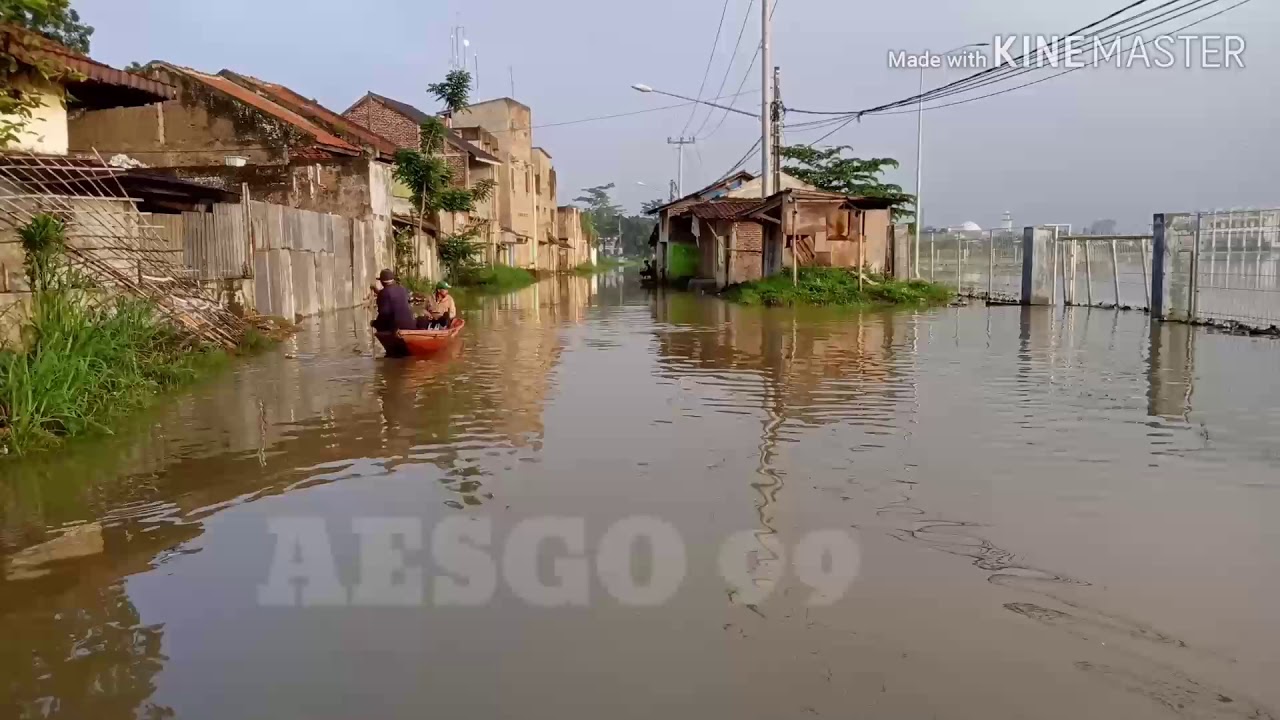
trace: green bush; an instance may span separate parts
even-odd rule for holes
[[[860,288],[858,273],[852,269],[812,267],[799,269],[798,283],[794,283],[791,275],[786,273],[729,287],[722,294],[731,301],[749,305],[781,306],[798,304],[849,306],[903,305],[934,305],[948,302],[953,296],[952,291],[940,285],[920,280],[903,281],[880,275],[866,274]]]

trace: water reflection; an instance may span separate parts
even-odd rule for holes
[[[973,307],[926,312],[864,313],[743,308],[682,293],[648,292],[609,277],[559,279],[502,297],[470,300],[464,341],[449,354],[419,363],[379,358],[360,313],[311,324],[285,352],[256,359],[103,439],[62,454],[4,466],[0,508],[0,716],[128,717],[202,714],[200,700],[234,673],[277,673],[285,686],[306,679],[317,657],[342,656],[351,637],[376,638],[367,663],[309,679],[311,716],[349,717],[343,697],[382,698],[369,714],[406,715],[452,687],[452,715],[483,705],[493,715],[573,716],[546,698],[588,697],[603,707],[629,688],[602,677],[597,696],[581,687],[582,672],[637,650],[624,679],[711,697],[700,714],[794,716],[809,706],[849,710],[862,700],[823,695],[844,681],[907,686],[936,707],[962,697],[976,716],[992,709],[946,688],[985,681],[983,664],[943,658],[1032,658],[992,683],[1058,692],[1034,672],[1108,651],[1055,643],[1085,636],[1140,653],[1155,645],[1180,672],[1160,675],[1150,664],[1106,655],[1112,673],[1059,699],[1025,706],[1080,709],[1069,702],[1085,696],[1114,715],[1124,705],[1105,693],[1077,692],[1122,676],[1164,697],[1187,689],[1184,646],[1205,646],[1204,616],[1148,601],[1191,587],[1213,587],[1198,606],[1231,609],[1243,625],[1271,621],[1275,539],[1262,524],[1277,508],[1275,432],[1280,432],[1280,389],[1270,382],[1276,344],[1150,323],[1142,315],[1075,309]],[[722,607],[724,584],[711,573],[692,573],[690,592],[650,615],[595,605],[580,615],[524,612],[501,603],[466,616],[427,611],[276,615],[206,597],[215,590],[251,596],[263,552],[262,514],[417,514],[427,504],[431,513],[564,513],[599,521],[647,511],[670,518],[690,543],[692,561],[744,527],[756,536],[751,577],[765,590],[786,574],[778,548],[808,529],[856,526],[864,534],[870,578],[824,622],[851,626],[817,633],[806,609],[777,598],[747,625]],[[227,707],[239,714],[298,714],[299,697],[244,686]],[[1222,627],[1238,667],[1256,668],[1267,643]],[[548,638],[576,650],[546,664]],[[1046,626],[1063,636],[1047,646],[1026,627]],[[906,651],[938,655],[922,666],[899,662]],[[919,704],[882,717],[926,717]],[[802,660],[817,657],[827,665],[810,673]],[[947,597],[916,612],[912,601]],[[718,635],[732,623],[735,646]]]

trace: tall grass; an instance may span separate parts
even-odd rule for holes
[[[858,272],[845,268],[808,267],[799,269],[798,284],[794,283],[789,273],[731,286],[724,291],[726,299],[744,304],[773,306],[798,304],[848,306],[874,306],[897,305],[926,306],[946,303],[954,296],[952,291],[940,285],[920,280],[903,281],[879,275],[866,275],[860,287]]]
[[[490,266],[481,266],[467,269],[459,274],[456,284],[460,286],[478,289],[485,291],[502,291],[518,289],[532,284],[537,281],[537,276],[527,270],[502,264],[495,264]]]
[[[24,234],[28,275],[33,292],[30,313],[21,327],[21,342],[0,346],[0,454],[18,454],[59,444],[65,438],[92,432],[109,432],[112,419],[142,406],[162,390],[190,381],[226,355],[194,346],[159,317],[151,303],[130,297],[108,297],[90,288],[61,260],[61,225],[36,218],[43,226],[23,228],[32,231],[31,243]],[[36,235],[53,233],[44,246]]]

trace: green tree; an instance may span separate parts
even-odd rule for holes
[[[457,213],[474,212],[475,204],[487,200],[496,185],[491,179],[475,183],[471,188],[457,186],[452,168],[443,155],[448,131],[439,119],[431,118],[420,126],[420,141],[418,150],[401,149],[395,155],[394,177],[412,192],[412,202],[419,216],[419,225],[426,216],[442,212]],[[445,263],[452,277],[456,277],[472,263],[480,250],[474,241],[478,234],[473,227],[448,238],[449,261]],[[449,73],[444,82],[430,85],[429,90],[449,106],[456,102],[466,105],[466,87],[471,77],[464,71],[456,70]],[[454,84],[462,82],[461,98],[456,95]]]
[[[88,54],[90,47],[90,39],[94,31],[92,27],[82,23],[78,12],[70,7],[70,0],[0,0],[0,23],[11,24],[26,28],[81,53]]]
[[[873,158],[844,157],[845,150],[853,150],[850,146],[841,146],[818,148],[806,146],[788,146],[781,148],[781,155],[786,163],[783,167],[784,172],[819,189],[848,195],[889,199],[895,203],[893,210],[894,218],[911,214],[906,208],[914,205],[914,197],[904,192],[899,185],[885,182],[881,179],[882,173],[899,166],[899,162],[891,158]]]
[[[467,70],[461,69],[455,69],[446,74],[443,82],[428,84],[428,92],[445,105],[448,114],[456,113],[469,105],[469,95],[472,82],[471,74]]]
[[[668,203],[670,201],[660,198],[642,202],[642,214],[648,215],[653,212],[658,208]]]

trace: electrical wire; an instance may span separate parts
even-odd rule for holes
[[[703,99],[702,95],[705,89],[706,82],[710,72],[723,28],[726,15],[730,0],[724,0],[722,7],[722,11],[704,73],[698,92],[695,96],[699,102]],[[695,103],[687,120],[680,134],[683,138],[685,132],[687,131],[697,113],[699,103]]]
[[[498,132],[507,132],[556,127],[611,119],[680,108],[698,104],[693,102],[683,102],[638,110],[550,123],[528,126],[522,126]],[[732,99],[742,95],[755,94],[759,92],[753,90],[715,98],[712,100]]]
[[[975,74],[932,90],[897,101],[859,111],[810,111],[792,108],[787,109],[802,114],[829,115],[844,117],[851,115],[904,114],[889,111],[902,107],[940,99],[1004,81],[1042,68],[1038,67],[1019,67],[1019,62],[1027,57],[1025,52],[1008,63]],[[1094,32],[1115,31],[1102,38],[1092,35],[1095,45],[1095,59],[1097,44],[1128,35],[1139,34],[1154,27],[1213,5],[1221,0],[1168,0],[1155,7],[1101,28]],[[923,109],[935,109],[957,105],[965,102],[987,98],[1044,81],[1087,66],[1088,64],[1008,89],[956,102]],[[1084,30],[1102,24],[1148,0],[1140,0],[1070,34],[1077,36]],[[1228,11],[1248,1],[1243,1],[1197,20],[1171,32],[1175,33]],[[1066,56],[1068,49],[1064,46],[1050,57],[1061,59]],[[1035,50],[1043,60],[1051,56],[1043,55],[1044,47]],[[1152,17],[1141,19],[1161,10],[1165,11]],[[809,127],[816,127],[821,123],[814,123]]]
[[[1043,82],[1088,67],[1087,63],[1041,78],[997,91],[949,103],[906,110],[880,110],[870,109],[853,113],[848,113],[824,120],[787,126],[794,131],[805,131],[834,126],[832,130],[808,145],[816,145],[864,115],[882,115],[913,114],[922,110],[932,110],[955,106],[1000,95]],[[1126,34],[1137,35],[1156,26],[1206,8],[1221,0],[1192,0],[1146,20],[1141,27],[1124,28],[1112,34],[1109,39]],[[891,108],[943,98],[990,84],[995,81],[986,81],[959,88],[954,87],[974,79],[976,75],[920,95],[880,107]],[[1245,4],[1252,0],[1239,0],[1238,2],[1165,33],[1172,35],[1204,22]],[[1181,0],[1171,0],[1154,8],[1103,29],[1112,29],[1158,10],[1177,4]],[[1008,74],[1003,80],[1040,68],[1025,68],[1020,71]],[[1136,38],[1120,55],[1133,49],[1139,43]],[[1113,13],[1107,17],[1086,27],[1091,27],[1114,17],[1118,13]],[[1135,7],[1137,3],[1126,7]]]
[[[717,91],[717,95],[722,94],[737,58],[746,29],[751,16],[751,11],[754,5],[755,0],[748,0],[748,4],[732,54]],[[696,138],[706,126],[714,113],[714,108],[705,115],[701,124],[692,135]]]
[[[761,53],[761,45],[757,44],[755,52],[741,81],[735,92],[738,94],[742,94],[742,89],[751,75],[751,72]],[[715,134],[723,125],[730,113],[728,110],[725,110],[716,126],[705,136],[702,139],[708,138]],[[770,20],[776,11],[779,0],[774,0],[770,10]]]

